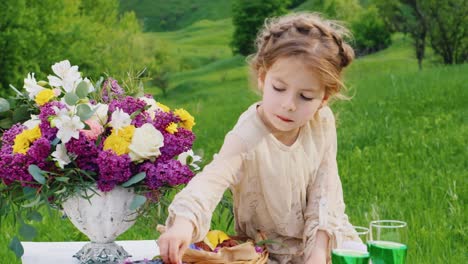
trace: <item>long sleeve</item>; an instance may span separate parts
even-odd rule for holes
[[[335,122],[331,110],[328,119],[325,123],[324,128],[325,148],[322,160],[317,170],[314,182],[310,184],[307,189],[307,207],[304,215],[305,219],[304,238],[306,260],[310,251],[315,245],[316,232],[319,230],[325,231],[329,237],[329,252],[334,248],[339,247],[344,238],[348,240],[359,240],[357,234],[352,227],[345,212],[345,205],[343,199],[343,193],[340,179],[338,172],[336,157],[337,149],[337,142]]]
[[[201,241],[209,230],[211,221],[212,213],[221,199],[226,189],[238,181],[239,171],[242,165],[242,157],[243,145],[240,139],[230,132],[226,137],[223,146],[218,154],[214,156],[213,161],[204,168],[203,171],[196,175],[181,192],[178,193],[169,207],[169,215],[166,221],[166,226],[171,227],[176,216],[181,216],[190,220],[194,226],[194,231],[192,241]]]

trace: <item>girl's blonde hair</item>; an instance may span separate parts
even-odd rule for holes
[[[303,60],[313,70],[318,73],[325,88],[325,98],[333,96],[345,98],[340,92],[341,88],[345,86],[341,80],[341,75],[343,68],[350,64],[354,58],[354,52],[350,45],[343,40],[350,35],[349,31],[337,21],[326,20],[316,13],[293,13],[291,14],[266,20],[264,27],[260,30],[256,40],[256,52],[248,57],[248,61],[250,66],[252,81],[256,82],[258,78],[264,80],[266,73],[278,58],[289,56],[295,56]]]

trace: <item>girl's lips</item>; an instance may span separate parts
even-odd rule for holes
[[[279,119],[285,122],[294,122],[291,120],[278,115],[276,115]]]

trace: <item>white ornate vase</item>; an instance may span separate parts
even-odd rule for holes
[[[91,242],[87,244],[73,256],[79,260],[82,264],[107,263],[120,263],[131,256],[123,248],[114,242],[117,237],[128,229],[135,223],[136,217],[135,211],[129,209],[135,195],[133,188],[124,188],[117,185],[114,189],[108,192],[102,192],[95,188],[96,195],[93,191],[88,190],[85,196],[93,195],[89,200],[78,195],[72,197],[63,203],[63,208],[70,221],[83,233],[89,238]]]

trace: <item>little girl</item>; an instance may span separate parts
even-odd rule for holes
[[[300,13],[269,20],[259,34],[256,42],[258,51],[250,57],[250,66],[262,95],[262,100],[249,107],[240,117],[236,125],[226,136],[222,148],[212,161],[174,199],[169,208],[169,216],[166,223],[168,229],[158,240],[160,253],[166,263],[180,263],[182,255],[191,242],[203,240],[210,227],[212,213],[226,189],[230,188],[233,194],[235,225],[238,235],[254,238],[260,229],[270,240],[279,242],[268,246],[270,256],[269,263],[304,263],[323,264],[329,262],[331,249],[340,246],[344,240],[360,240],[347,218],[336,161],[337,143],[334,115],[326,103],[330,98],[340,96],[342,70],[353,60],[354,54],[352,49],[343,39],[346,29],[334,22],[325,20],[315,14]]]

